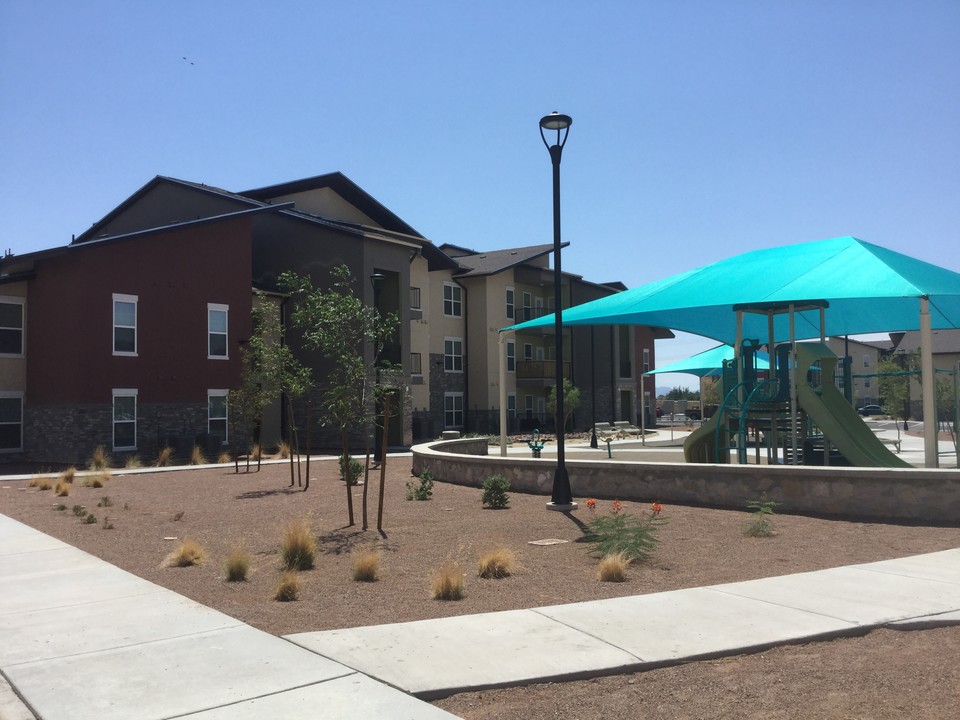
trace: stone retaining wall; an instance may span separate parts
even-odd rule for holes
[[[764,492],[769,499],[782,504],[780,512],[861,518],[873,520],[920,521],[941,524],[960,524],[960,470],[949,470],[701,464],[671,463],[636,463],[601,460],[567,460],[566,465],[575,499],[594,497],[744,509],[747,500],[757,500]],[[513,456],[488,455],[487,439],[473,438],[424,444],[413,447],[413,473],[418,474],[425,470],[436,480],[479,487],[487,477],[499,473],[508,478],[513,490],[550,496],[556,460]]]

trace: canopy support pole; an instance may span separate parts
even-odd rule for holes
[[[507,403],[506,380],[506,350],[504,332],[498,333],[499,355],[499,408],[500,430],[500,455],[504,458],[507,454]]]
[[[744,410],[744,398],[742,357],[741,348],[743,340],[743,316],[744,312],[741,308],[736,311],[736,332],[734,358],[737,373],[736,377],[737,381],[737,403],[739,407],[739,413],[738,420]],[[738,463],[741,454],[747,450],[738,447]],[[739,445],[741,438],[738,432],[737,440]]]
[[[925,467],[934,469],[939,466],[937,417],[934,368],[933,364],[931,319],[929,309],[929,298],[924,296],[920,298],[921,371],[924,433]]]
[[[767,346],[769,374],[767,379],[771,380],[776,377],[775,337],[774,328],[774,317],[773,313],[767,313],[768,327],[768,341]],[[778,444],[776,403],[771,403],[770,448],[768,457],[772,457],[773,463],[778,463],[779,459]]]
[[[789,320],[790,346],[789,363],[790,406],[793,464],[798,466],[798,413],[797,402],[798,404],[796,361],[795,309],[794,303],[789,304]]]

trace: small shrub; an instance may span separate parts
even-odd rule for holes
[[[96,524],[98,521],[95,515],[91,514],[86,514],[81,518],[81,523],[86,524]]]
[[[166,446],[160,450],[156,463],[156,467],[166,467],[170,465],[173,457],[174,451],[172,447]]]
[[[77,470],[75,467],[71,467],[61,472],[60,478],[63,482],[73,484]]]
[[[113,502],[109,496],[105,495],[99,500],[97,507],[113,507]]]
[[[96,447],[91,457],[88,462],[88,469],[100,471],[110,467],[111,458],[102,445]]]
[[[498,474],[490,477],[485,480],[482,485],[482,502],[483,506],[495,509],[499,509],[506,508],[509,504],[509,497],[507,493],[510,486],[509,481],[502,475]]]
[[[486,579],[498,579],[511,576],[516,570],[517,563],[515,554],[508,548],[500,547],[485,553],[479,558],[478,565],[478,577]]]
[[[198,565],[205,561],[205,552],[201,546],[189,537],[183,539],[179,546],[164,559],[163,566],[170,567],[186,567]]]
[[[298,600],[301,588],[301,582],[297,572],[292,570],[286,570],[282,575],[274,594],[274,599],[281,602],[295,601]]]
[[[338,460],[339,466],[340,478],[352,485],[357,485],[360,477],[363,471],[363,465],[358,460],[348,455],[346,456],[347,462],[346,464],[349,469],[349,477],[345,472],[345,467],[344,456],[340,456]]]
[[[586,524],[585,541],[592,546],[591,553],[597,557],[604,557],[621,553],[630,561],[645,559],[656,547],[659,541],[655,536],[655,531],[666,524],[668,519],[661,515],[663,507],[660,503],[654,503],[648,515],[639,517],[623,512],[621,503],[616,500],[611,503],[611,510],[610,514],[591,517]],[[589,506],[592,514],[595,508]]]
[[[68,507],[64,504],[58,504],[53,508],[57,511],[65,511]]]
[[[181,510],[176,512],[172,515],[172,521],[176,522],[181,521],[185,514],[185,510]]]
[[[281,441],[278,447],[277,452],[278,456],[282,459],[288,459],[290,456],[290,447],[285,441]]]
[[[105,516],[102,522],[102,528],[105,530],[110,530],[114,529],[114,525],[109,517]]]
[[[283,567],[289,570],[307,570],[313,568],[316,549],[316,542],[314,538],[308,521],[304,520],[294,521],[288,524],[281,543],[281,558]]]
[[[627,578],[626,573],[630,560],[623,551],[604,556],[599,563],[598,573],[598,577],[601,582],[625,582]]]
[[[423,471],[419,477],[419,483],[409,482],[406,483],[407,492],[405,497],[409,501],[429,501],[432,497],[434,482],[429,472]]]
[[[353,580],[360,582],[373,582],[378,580],[380,553],[375,551],[362,551],[354,559],[352,574]]]
[[[225,568],[226,580],[229,582],[239,582],[246,581],[249,573],[251,562],[251,556],[245,549],[242,541],[233,545],[225,563]]]
[[[767,495],[764,492],[759,500],[753,500],[746,503],[748,509],[752,511],[751,519],[746,529],[746,534],[750,537],[770,537],[775,534],[772,519],[775,508],[781,504],[768,499]]]
[[[207,464],[207,459],[202,450],[199,446],[195,445],[193,448],[191,455],[191,464],[196,465]]]
[[[55,496],[61,497],[65,497],[69,495],[70,491],[70,484],[66,482],[61,479],[57,483],[54,492]]]
[[[221,452],[217,459],[217,464],[228,464],[233,462],[233,458],[231,456],[228,452]]]
[[[127,457],[125,463],[125,467],[129,469],[136,469],[142,467],[142,462],[139,455],[134,454]]]
[[[449,560],[435,573],[432,584],[432,597],[437,600],[454,601],[462,599],[465,592],[463,574],[459,565]]]
[[[74,515],[81,518],[87,515],[87,511],[83,505],[76,504],[72,507],[72,511]]]
[[[34,487],[41,491],[50,490],[53,486],[50,480],[43,478],[32,478],[28,484],[29,487]]]

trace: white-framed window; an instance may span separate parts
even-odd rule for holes
[[[534,399],[532,395],[525,395],[525,416],[528,420],[533,418]]]
[[[524,348],[524,356],[523,354],[524,360],[528,361],[533,359],[533,345],[530,343],[524,343],[523,350]]]
[[[644,373],[649,372],[650,368],[650,348],[644,348],[642,352],[642,356],[643,370]]]
[[[225,389],[208,389],[207,393],[208,401],[208,433],[216,436],[220,439],[221,443],[225,443],[229,440],[228,419],[228,401],[227,403],[228,391]]]
[[[462,287],[451,283],[444,283],[443,292],[444,316],[462,317]]]
[[[534,307],[535,311],[534,316],[538,318],[544,316],[544,305],[543,298],[539,296],[534,298]]]
[[[15,452],[23,450],[23,392],[8,392],[0,392],[0,452]]]
[[[506,341],[506,368],[507,372],[516,372],[516,347],[514,341]]]
[[[870,355],[868,354],[864,354],[863,357],[863,367],[868,369],[871,365],[870,360]]]
[[[531,309],[532,303],[532,298],[531,293],[527,292],[523,292],[522,296],[523,308],[523,315],[522,320],[525,321],[532,319],[532,313]]]
[[[207,307],[208,319],[208,359],[228,359],[228,319],[229,305],[208,303]]]
[[[444,423],[446,428],[458,428],[463,427],[464,423],[463,404],[463,393],[444,393]]]
[[[462,338],[445,338],[444,343],[444,369],[448,372],[463,372],[463,343]]]
[[[512,418],[516,417],[517,411],[517,402],[516,393],[507,393],[507,413],[508,417]]]
[[[112,394],[113,418],[113,450],[135,450],[137,446],[137,403],[138,389],[113,389]]]
[[[865,377],[864,380],[864,388],[870,388],[871,386],[871,378],[869,377]]]
[[[113,355],[122,356],[137,356],[137,314],[138,296],[113,293],[112,297],[113,301]]]
[[[12,296],[0,296],[0,356],[24,356],[24,298]]]
[[[515,316],[515,291],[513,287],[506,287],[506,316],[508,320],[513,320]]]

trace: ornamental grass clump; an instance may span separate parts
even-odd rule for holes
[[[463,573],[458,563],[451,561],[447,561],[434,575],[431,588],[432,599],[447,601],[456,601],[462,599],[465,595]]]
[[[601,582],[625,582],[627,578],[627,568],[630,563],[630,559],[622,552],[607,555],[602,558],[599,564],[598,571],[598,577]]]
[[[274,600],[284,602],[295,601],[299,599],[301,588],[301,582],[298,573],[294,570],[285,570],[282,575],[275,590],[274,596]]]
[[[41,491],[50,490],[53,486],[50,480],[43,478],[32,478],[27,485],[30,487],[34,487]]]
[[[363,582],[374,582],[378,580],[379,564],[381,556],[379,552],[375,551],[363,551],[355,556],[353,564],[352,577],[354,581]]]
[[[60,476],[60,480],[66,483],[73,484],[77,470],[76,467],[70,467],[62,472]]]
[[[194,445],[191,455],[191,465],[198,465],[207,464],[207,459],[202,449],[198,446]]]
[[[97,446],[94,451],[88,463],[89,469],[98,471],[103,470],[109,467],[111,459],[103,446]]]
[[[166,467],[170,465],[174,454],[174,449],[169,446],[165,446],[159,451],[156,463],[156,467]]]
[[[283,567],[289,570],[307,570],[313,568],[316,549],[316,542],[314,538],[308,521],[304,519],[297,521],[293,521],[288,524],[281,542],[281,558]]]
[[[662,515],[663,505],[659,503],[653,503],[649,513],[639,517],[623,511],[622,503],[617,500],[612,501],[610,512],[602,515],[596,514],[597,502],[589,499],[586,503],[592,517],[586,522],[585,541],[591,545],[591,554],[600,558],[621,553],[631,562],[645,559],[656,547],[660,540],[655,536],[657,530],[668,522],[668,518]]]
[[[768,499],[767,495],[764,492],[759,500],[746,501],[747,508],[752,511],[751,519],[746,529],[746,534],[750,537],[772,537],[775,533],[772,520],[775,508],[781,504]]]
[[[498,579],[508,577],[516,572],[517,562],[516,557],[512,550],[504,547],[498,547],[481,555],[478,561],[477,573],[480,578],[487,579]]]
[[[201,564],[206,558],[205,552],[201,546],[191,538],[186,537],[179,546],[164,559],[163,566],[168,567],[188,567]]]
[[[70,484],[66,482],[62,479],[57,481],[54,491],[55,496],[61,497],[65,497],[69,495],[70,491]]]
[[[228,582],[242,582],[247,580],[249,574],[251,563],[251,555],[246,551],[242,541],[236,543],[232,546],[225,563],[225,577]]]

